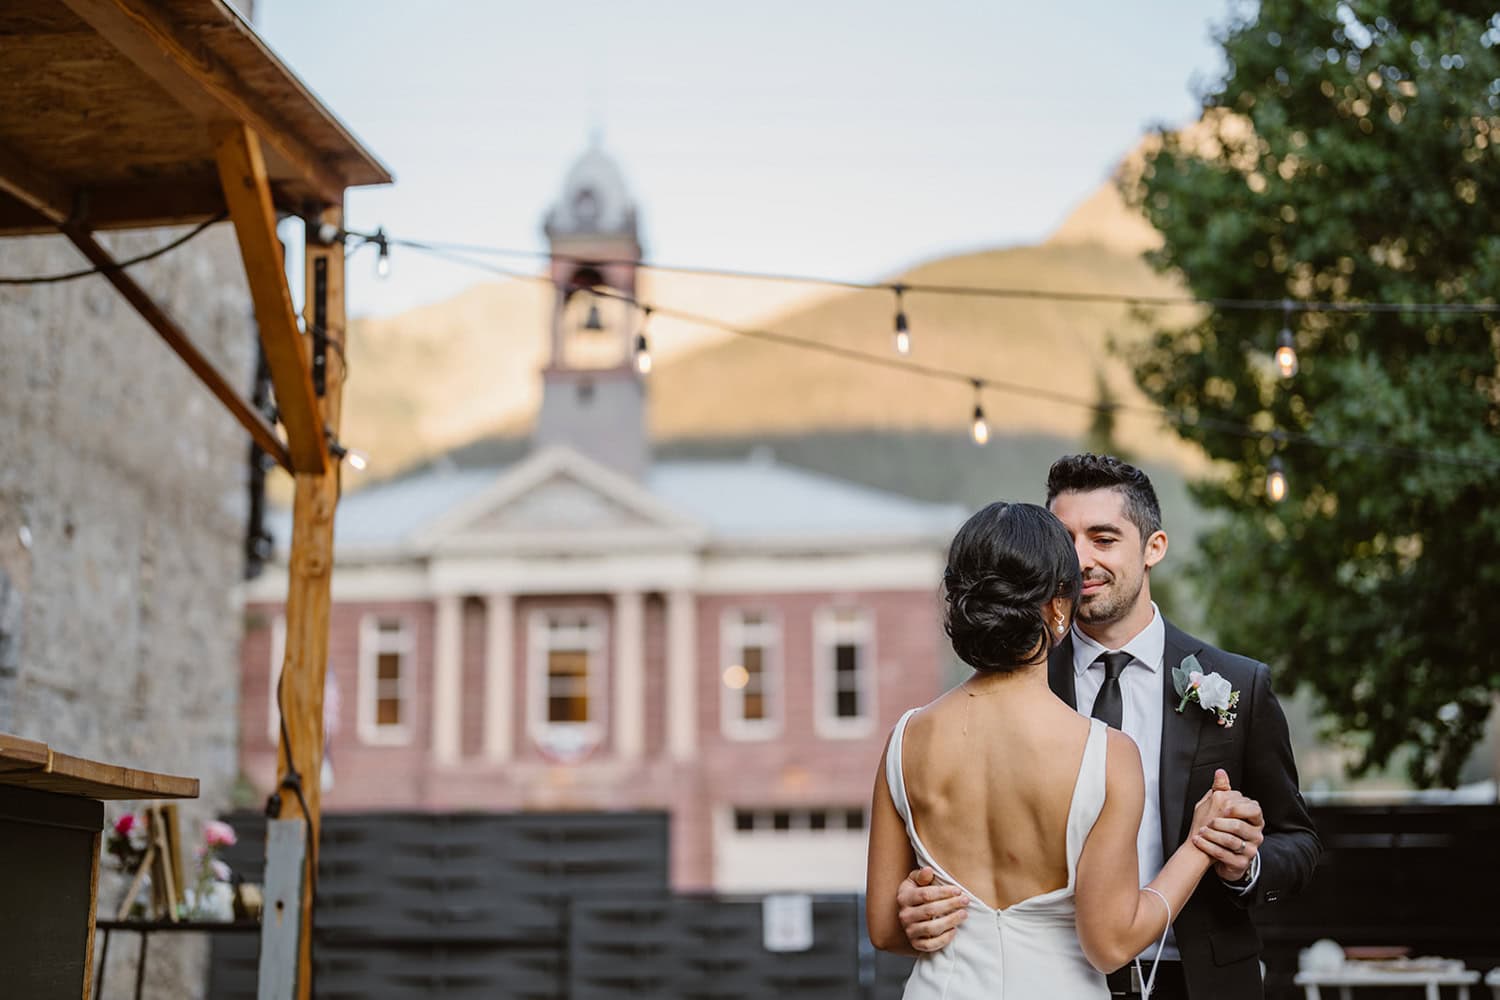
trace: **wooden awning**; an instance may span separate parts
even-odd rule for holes
[[[90,231],[200,222],[227,211],[216,161],[217,136],[226,125],[245,125],[261,139],[269,183],[277,209],[304,214],[340,202],[345,188],[392,182],[389,172],[267,47],[238,13],[221,0],[8,0],[0,5],[0,236],[55,232],[64,220]]]
[[[305,87],[224,0],[5,0],[0,3],[0,237],[61,232],[112,283],[274,460],[291,472],[323,472],[328,465],[330,428],[318,400],[327,344],[341,350],[341,332],[304,322],[317,347],[304,338],[292,308],[276,226],[279,211],[342,226],[343,195],[348,187],[391,182],[390,174]],[[235,224],[285,440],[196,349],[190,337],[91,235],[98,230],[190,224],[227,216]]]
[[[34,789],[72,796],[114,800],[194,798],[200,793],[198,779],[145,771],[69,756],[55,751],[42,742],[24,739],[0,731],[0,784]]]

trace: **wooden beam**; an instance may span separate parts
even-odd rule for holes
[[[196,348],[183,330],[118,264],[88,231],[66,224],[61,230],[67,237],[135,309],[249,433],[254,441],[288,471],[293,469],[291,456],[266,419],[236,392],[205,356]]]
[[[312,856],[307,859],[307,877],[303,879],[296,989],[296,1000],[310,1000],[312,906],[320,825],[320,779],[324,749],[323,699],[329,640],[334,521],[342,465],[335,461],[325,473],[299,472],[296,476],[285,620],[285,647],[281,689],[284,736],[279,745],[278,768],[282,785],[293,771],[299,775],[307,810],[290,791],[282,793],[280,819],[305,818],[312,828]],[[344,303],[344,255],[342,242],[324,246],[309,239],[306,249],[306,287],[304,320],[310,330],[319,327],[341,347],[328,352],[325,393],[320,399],[322,421],[336,434],[339,427],[345,371],[342,363],[346,321]],[[315,232],[320,222],[343,228],[342,209],[329,209],[307,221],[308,232]],[[271,932],[269,921],[263,932],[263,948],[267,946]]]
[[[198,38],[171,21],[156,5],[148,0],[63,0],[66,6],[165,90],[166,94],[205,123],[216,124],[232,121],[252,127],[326,204],[342,204],[344,182],[324,164],[323,156],[294,135],[273,109],[268,108],[244,82]]]
[[[72,221],[90,232],[197,224],[214,218],[228,209],[216,167],[209,165],[202,176],[168,178],[78,188]],[[60,223],[41,214],[0,186],[0,236],[56,235]],[[278,213],[299,213],[306,203],[284,185],[272,183],[272,193]]]
[[[32,164],[0,144],[0,189],[5,191],[48,220],[55,227],[68,219],[73,203],[73,194],[67,187],[55,179],[34,168]]]
[[[295,472],[323,473],[328,465],[328,448],[309,367],[315,360],[297,325],[286,278],[283,251],[276,229],[274,205],[259,142],[255,134],[243,125],[228,125],[216,133],[216,155],[223,192],[238,239],[266,360],[271,374],[281,421],[285,427]]]

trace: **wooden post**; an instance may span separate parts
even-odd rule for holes
[[[288,764],[299,775],[306,811],[290,788],[282,791],[279,819],[305,818],[311,829],[306,876],[302,881],[296,985],[297,1000],[309,1000],[311,993],[313,892],[315,888],[320,817],[320,779],[324,748],[323,700],[329,633],[334,514],[339,494],[340,463],[334,459],[325,472],[300,472],[296,475],[285,626],[286,638],[281,687],[284,727],[278,760],[280,778],[288,778]],[[342,230],[343,216],[341,206],[307,219],[305,320],[308,331],[321,329],[334,345],[327,349],[323,395],[317,400],[321,422],[333,435],[338,433],[344,375],[342,360],[345,331],[344,286],[344,248],[341,240],[325,246],[315,239],[319,224],[328,223]]]

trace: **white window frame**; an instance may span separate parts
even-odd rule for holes
[[[286,621],[284,613],[279,613],[273,617],[270,627],[270,660],[268,698],[268,736],[272,744],[278,747],[280,740],[280,722],[281,718],[277,687],[285,659],[286,633]]]
[[[725,610],[720,617],[720,684],[721,728],[726,737],[737,740],[764,740],[773,738],[782,732],[783,707],[782,660],[782,624],[780,616],[766,609],[751,607],[733,607]],[[733,689],[723,682],[723,673],[733,666],[741,664],[743,647],[754,644],[762,649],[762,697],[767,716],[762,719],[746,719],[743,714],[744,689]],[[760,615],[763,620],[757,624],[745,624],[744,617],[750,614]]]
[[[359,671],[357,725],[360,741],[365,744],[387,746],[410,744],[412,737],[412,723],[416,710],[415,701],[416,631],[410,619],[400,615],[373,612],[362,615],[359,626]],[[395,653],[401,656],[397,696],[400,703],[400,724],[378,724],[378,658],[381,653]],[[382,635],[379,626],[382,621],[398,623],[400,631],[393,636]]]
[[[814,692],[814,729],[820,737],[831,739],[854,739],[867,737],[873,733],[877,714],[876,697],[878,672],[877,668],[876,627],[874,611],[866,607],[850,605],[821,607],[815,614],[813,634]],[[852,642],[862,647],[859,675],[856,679],[862,712],[860,716],[842,718],[837,715],[834,700],[836,677],[835,645]],[[854,622],[840,622],[837,615],[852,612],[859,616]]]
[[[527,681],[528,731],[531,739],[548,752],[565,757],[583,754],[599,746],[604,736],[608,715],[607,680],[610,663],[608,627],[605,614],[597,608],[554,607],[533,609],[527,616]],[[549,721],[548,654],[552,651],[550,619],[555,616],[582,619],[586,633],[586,645],[558,647],[568,649],[582,648],[589,653],[588,695],[590,710],[590,720],[582,723]]]

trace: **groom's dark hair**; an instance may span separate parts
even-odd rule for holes
[[[1049,510],[1058,495],[1069,492],[1087,492],[1110,489],[1120,492],[1124,498],[1126,516],[1138,527],[1142,543],[1163,527],[1159,502],[1149,477],[1138,468],[1112,456],[1084,453],[1061,457],[1051,467],[1048,474],[1046,505]]]

